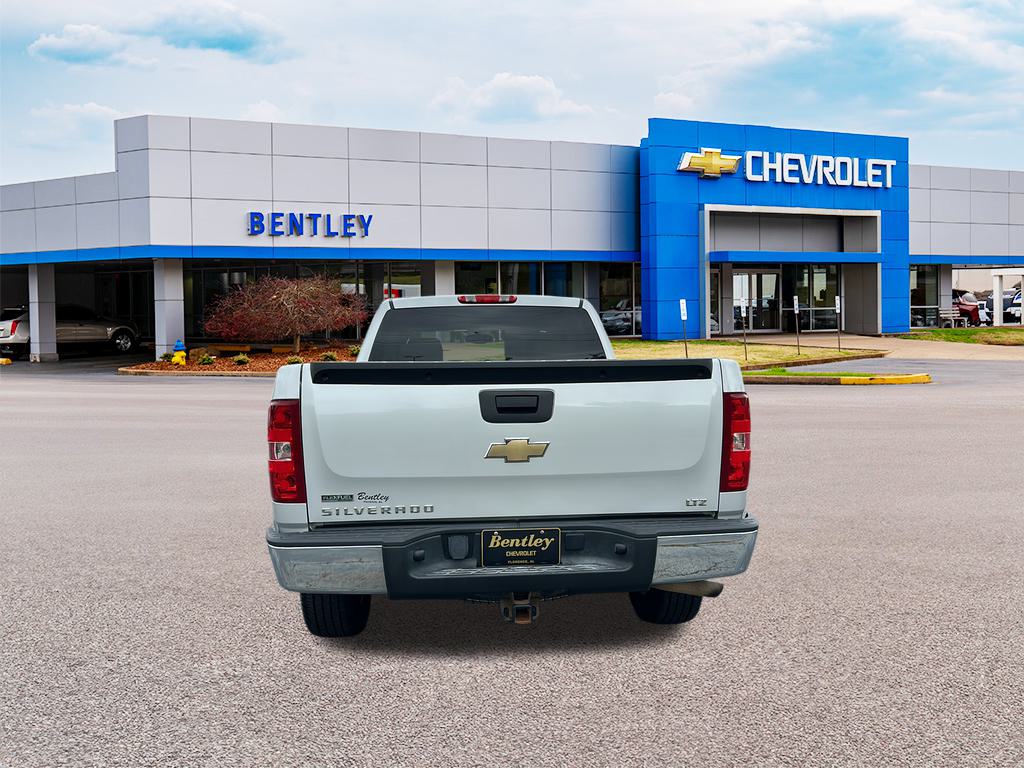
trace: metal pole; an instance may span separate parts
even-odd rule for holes
[[[841,345],[841,300],[838,294],[835,298],[835,306],[837,326],[837,347],[840,352],[842,348]]]
[[[799,304],[798,296],[794,295],[794,314],[796,330],[796,337],[798,352],[798,358],[801,354],[800,337],[800,327]]]
[[[749,361],[747,343],[747,298],[741,298],[741,322],[743,335],[744,353],[745,361]]]

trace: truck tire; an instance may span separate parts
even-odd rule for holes
[[[371,599],[369,595],[346,595],[301,593],[300,600],[304,620],[309,632],[316,636],[330,638],[355,636],[365,628],[369,615]]]
[[[651,589],[644,592],[633,592],[629,593],[631,603],[638,618],[649,623],[662,624],[679,624],[691,621],[698,613],[702,603],[702,597],[698,596],[655,589]]]

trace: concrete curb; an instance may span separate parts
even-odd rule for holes
[[[774,375],[756,375],[744,376],[744,382],[748,384],[782,384],[805,385],[871,385],[894,384],[922,384],[931,382],[930,374],[896,374],[865,376],[796,376]]]
[[[117,375],[183,377],[198,376],[243,377],[266,378],[272,378],[276,377],[276,372],[250,371],[183,371],[140,369],[128,367],[117,368]]]
[[[742,370],[747,371],[762,370],[781,367],[790,367],[821,364],[854,360],[882,358],[890,354],[889,351],[867,351],[857,354],[840,356],[833,355],[794,361],[754,364],[740,364]]]

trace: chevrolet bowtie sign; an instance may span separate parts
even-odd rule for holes
[[[702,148],[699,153],[689,152],[684,153],[676,170],[697,172],[700,177],[705,177],[719,178],[723,172],[732,174],[737,170],[741,157],[737,156],[722,155],[720,149]]]
[[[753,182],[773,182],[797,184],[820,184],[872,188],[891,188],[894,160],[840,156],[832,156],[760,151],[747,151],[743,157],[736,155],[723,155],[721,149],[701,148],[700,152],[684,152],[676,170],[695,172],[702,178],[719,178],[721,173],[736,173],[742,158],[746,180]]]

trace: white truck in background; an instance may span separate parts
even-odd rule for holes
[[[474,295],[385,300],[374,317],[355,363],[313,363],[280,368],[267,421],[273,522],[266,534],[270,555],[280,586],[298,593],[308,631],[324,637],[351,636],[365,628],[373,594],[398,599],[459,598],[494,601],[508,620],[527,624],[536,618],[539,600],[581,593],[627,592],[638,617],[662,625],[687,622],[697,614],[703,597],[719,595],[723,585],[709,580],[744,572],[751,558],[759,524],[745,512],[750,461],[750,410],[738,364],[720,359],[616,361],[598,315],[586,300],[553,297]]]

